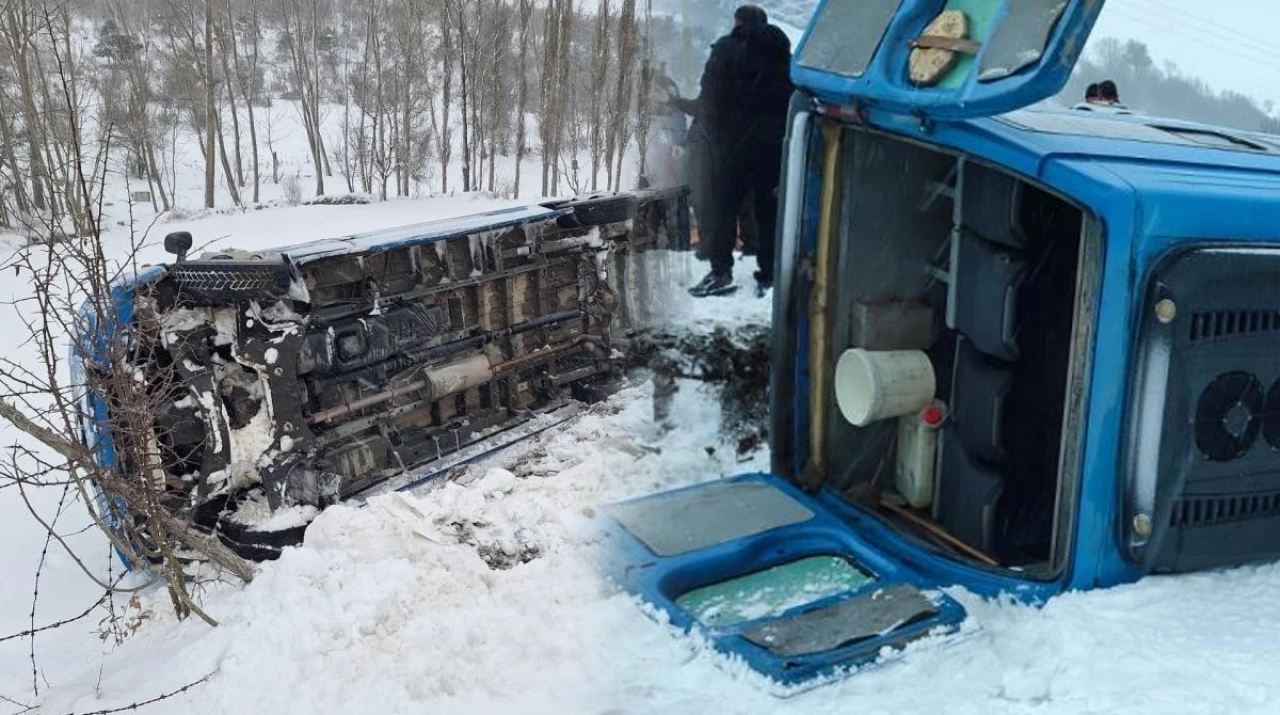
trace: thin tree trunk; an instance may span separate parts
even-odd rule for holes
[[[241,144],[241,133],[236,95],[237,82],[231,70],[231,64],[227,56],[235,53],[234,42],[234,28],[229,24],[220,34],[220,58],[232,122],[234,145],[234,159],[235,179],[234,183],[239,187],[243,187],[245,183]],[[221,141],[225,142],[225,136],[220,136]],[[228,4],[228,14],[230,17],[230,8]]]
[[[555,85],[554,81],[558,41],[558,17],[563,0],[550,0],[544,14],[542,75],[540,79],[541,103],[539,121],[539,133],[542,157],[541,168],[541,194],[546,196],[551,194],[552,167],[556,161],[553,133],[555,98]]]
[[[36,211],[45,211],[49,205],[46,188],[50,194],[53,190],[43,154],[41,124],[37,119],[38,115],[27,56],[28,39],[25,35],[25,24],[18,19],[16,2],[8,7],[10,37],[9,41],[19,81],[19,92],[21,96],[27,137],[31,173],[32,205]]]
[[[596,32],[593,44],[593,56],[594,64],[591,82],[591,122],[590,129],[591,191],[598,190],[598,180],[603,148],[603,128],[604,119],[602,109],[605,97],[605,89],[609,64],[609,28],[611,19],[609,0],[599,0]]]
[[[213,70],[213,2],[206,0],[205,5],[204,54],[205,110],[205,206],[209,210],[215,207],[215,166],[216,138],[215,129],[217,121],[215,88]]]
[[[0,112],[0,144],[3,144],[7,164],[14,172],[12,185],[14,190],[15,204],[20,217],[25,218],[30,210],[26,187],[16,169],[19,165],[16,152],[16,144],[9,114],[4,112]],[[0,97],[4,96],[1,92]]]
[[[153,177],[155,178],[154,185],[160,198],[162,209],[167,212],[171,209],[170,201],[167,193],[160,178],[159,168],[155,156],[155,151],[150,141],[146,142],[146,158],[148,166],[149,180]]]
[[[471,176],[472,146],[470,136],[469,96],[470,92],[468,72],[468,34],[466,24],[466,7],[460,1],[458,15],[458,32],[460,48],[459,59],[460,81],[460,106],[462,118],[462,178],[463,184],[462,191],[472,191]]]
[[[614,190],[620,190],[622,169],[626,147],[629,142],[628,121],[630,117],[631,99],[634,86],[634,67],[637,50],[637,31],[635,15],[635,0],[624,0],[619,21],[618,44],[618,68],[614,101],[614,114],[610,119],[609,128],[611,149],[610,153],[616,162],[612,181]]]
[[[571,110],[570,73],[570,52],[572,41],[572,29],[576,10],[573,0],[569,0],[563,4],[560,32],[561,41],[558,46],[557,101],[555,135],[557,164],[553,168],[556,178],[556,191],[559,192],[559,175],[560,169],[559,160],[563,159],[567,120]]]
[[[311,64],[313,72],[312,83],[313,119],[315,126],[316,146],[318,167],[318,196],[324,194],[323,182],[320,178],[319,170],[322,168],[325,177],[332,177],[332,169],[328,159],[322,132],[321,107],[321,89],[320,64],[317,35],[320,28],[318,13],[318,0],[311,0],[312,15],[311,32]]]
[[[260,203],[261,170],[255,112],[255,102],[257,98],[257,71],[259,64],[259,46],[261,31],[259,24],[258,11],[259,7],[258,0],[252,0],[251,28],[252,36],[252,53],[247,86],[242,79],[241,84],[247,109],[251,146],[251,157],[253,173],[253,203]],[[235,51],[238,74],[239,72],[239,52]],[[233,29],[233,47],[235,41]]]
[[[237,206],[241,205],[241,198],[236,179],[233,173],[233,168],[229,160],[226,148],[225,136],[222,130],[220,115],[217,122],[215,134],[218,140],[220,157],[226,179],[233,204]]]
[[[412,113],[411,94],[407,80],[402,100],[404,104],[403,108],[402,129],[403,134],[399,164],[401,171],[403,185],[400,195],[406,197],[410,196],[411,192],[412,162],[412,134],[411,129]]]
[[[516,160],[514,184],[514,198],[520,198],[522,165],[526,150],[526,116],[528,99],[527,62],[529,35],[529,28],[533,6],[532,0],[519,0],[519,53],[518,66],[519,84],[516,115]]]
[[[458,0],[442,0],[441,29],[442,58],[443,62],[442,81],[441,117],[437,133],[438,149],[442,180],[442,193],[448,193],[448,177],[452,148],[452,133],[450,121],[454,63],[454,39],[451,18],[453,4]]]

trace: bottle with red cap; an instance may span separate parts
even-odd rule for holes
[[[897,461],[896,484],[898,491],[911,507],[921,509],[929,507],[933,502],[936,464],[937,432],[946,420],[947,414],[945,404],[935,399],[932,404],[920,411],[900,418]]]

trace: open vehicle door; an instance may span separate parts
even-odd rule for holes
[[[1025,107],[1056,94],[1066,84],[1105,0],[947,0],[940,9],[938,0],[822,0],[793,59],[793,78],[797,84],[839,103],[851,101],[932,120],[959,119],[995,115]]]
[[[954,631],[966,616],[961,606],[909,569],[883,555],[857,533],[848,516],[775,476],[747,475],[663,493],[608,507],[605,512],[612,529],[611,576],[621,585],[667,613],[676,627],[703,632],[723,653],[739,656],[757,671],[787,686],[875,660],[884,648],[900,647],[911,641]]]
[[[617,582],[667,614],[675,626],[704,633],[719,650],[741,657],[750,667],[782,683],[794,685],[877,659],[885,651],[928,636],[955,632],[966,617],[965,611],[913,562],[886,548],[892,527],[823,488],[809,494],[779,475],[754,475],[710,482],[606,508],[613,548],[609,571]],[[1029,105],[1056,93],[1065,84],[1104,3],[1099,0],[823,0],[794,58],[793,79],[801,90],[842,108],[868,107],[929,121],[989,116]],[[822,155],[807,149],[813,138],[808,110],[794,101],[784,177],[784,214],[775,305],[775,336],[807,334],[804,312],[784,302],[804,280],[796,257],[813,246],[798,217],[801,205],[818,197],[840,197],[847,187],[827,186]],[[819,382],[800,367],[807,358],[778,341],[773,358],[774,468],[779,474],[801,475],[804,467],[789,427],[809,423],[807,393]]]

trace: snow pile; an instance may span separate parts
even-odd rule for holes
[[[99,692],[92,691],[100,676],[95,669],[45,702],[50,711],[85,711],[127,704],[143,694],[171,691],[214,672],[197,690],[153,706],[155,712],[229,712],[251,702],[258,712],[595,712],[611,706],[628,712],[629,695],[616,691],[614,665],[626,667],[630,656],[618,650],[615,633],[653,627],[629,599],[614,594],[599,578],[590,558],[595,504],[762,465],[762,454],[750,464],[738,465],[731,446],[719,443],[719,408],[699,384],[685,383],[675,399],[679,429],[657,449],[643,442],[651,426],[650,387],[641,383],[506,459],[511,469],[477,464],[462,481],[438,485],[419,496],[396,493],[375,498],[364,508],[340,506],[325,511],[308,528],[306,546],[289,550],[244,591],[212,594],[206,606],[223,624],[214,630],[194,622],[175,624],[163,616],[105,660]]]
[[[119,647],[98,641],[100,613],[35,639],[39,671],[33,678],[27,640],[0,642],[0,695],[38,703],[43,713],[85,712],[128,706],[209,678],[186,692],[146,707],[147,713],[698,713],[1109,713],[1271,713],[1280,699],[1280,681],[1274,677],[1280,643],[1271,633],[1280,621],[1280,565],[1146,581],[1129,587],[1060,597],[1041,610],[955,593],[972,615],[965,638],[950,644],[921,641],[890,663],[822,688],[779,701],[757,675],[673,631],[600,579],[591,564],[592,514],[603,503],[725,475],[767,469],[767,454],[759,451],[740,463],[735,439],[725,437],[720,396],[704,384],[682,381],[671,412],[674,430],[661,436],[652,423],[651,386],[642,382],[554,430],[469,468],[458,480],[325,511],[309,527],[306,545],[263,567],[258,581],[241,590],[213,586],[201,592],[204,607],[223,624],[213,630],[196,621],[175,623],[156,592],[124,616],[141,628]],[[252,250],[497,208],[510,203],[466,196],[376,204],[285,208],[216,215],[157,228],[194,232],[199,250],[232,246]],[[6,579],[0,582],[0,636],[78,614],[99,597],[78,566],[54,545],[46,554],[34,617],[32,581],[46,542],[15,489],[0,490],[0,535]],[[751,294],[752,258],[737,261],[738,295],[694,301],[684,292],[708,267],[683,254],[670,257],[672,284],[663,298],[662,320],[700,332],[768,323],[772,304]],[[66,512],[57,523],[97,575],[109,576],[111,552],[79,512]],[[12,311],[0,314],[1,355],[19,362],[31,360]],[[59,510],[60,489],[26,494],[47,519]],[[199,171],[183,166],[185,204],[196,205]],[[25,283],[7,278],[0,289],[5,300],[22,298]],[[106,236],[106,250],[123,256],[127,238],[119,231]],[[285,523],[302,523],[313,515],[300,511],[276,515]],[[0,236],[0,252],[17,249],[19,239]],[[21,437],[0,424],[0,445]],[[143,260],[166,260],[159,247],[150,247]],[[0,699],[0,715],[24,710]]]
[[[1057,598],[1042,610],[955,593],[973,616],[961,640],[917,642],[903,655],[842,681],[779,701],[762,679],[691,638],[679,637],[634,601],[601,581],[591,563],[591,514],[603,503],[727,474],[765,469],[764,452],[739,464],[734,445],[724,439],[720,397],[708,386],[682,380],[672,412],[675,429],[661,438],[652,422],[651,385],[641,382],[558,428],[470,468],[455,481],[429,485],[415,494],[378,496],[365,508],[342,506],[324,512],[310,527],[305,547],[289,550],[246,589],[207,592],[204,605],[223,625],[213,630],[196,622],[174,623],[158,600],[136,635],[100,661],[78,651],[79,678],[61,677],[42,703],[44,712],[84,712],[128,705],[211,676],[195,689],[148,707],[153,713],[398,713],[656,713],[689,712],[774,713],[890,712],[899,713],[1271,713],[1280,695],[1272,664],[1280,654],[1271,626],[1280,622],[1280,603],[1268,596],[1280,585],[1280,565],[1177,578],[1152,578],[1134,586]],[[684,302],[672,319],[703,327],[766,320],[769,304],[742,293],[735,297]],[[749,279],[750,264],[739,263],[739,280]]]
[[[687,295],[687,288],[695,284],[710,268],[709,263],[696,261],[690,253],[675,253],[660,259],[667,263],[668,274],[673,282],[670,293],[655,297],[660,302],[656,310],[658,326],[678,328],[694,333],[709,333],[718,328],[734,331],[748,326],[770,325],[772,318],[772,291],[759,298],[755,297],[756,282],[753,275],[757,268],[754,258],[736,253],[733,269],[735,285],[740,286],[736,292],[728,295],[693,299]]]

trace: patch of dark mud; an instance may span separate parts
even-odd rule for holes
[[[507,570],[536,559],[542,555],[541,547],[534,542],[529,532],[523,529],[518,530],[514,536],[516,542],[486,541],[484,531],[493,525],[482,521],[457,521],[449,524],[459,542],[474,548],[479,556],[491,570]]]
[[[490,569],[497,570],[508,570],[522,564],[527,563],[541,556],[541,548],[535,544],[523,543],[514,548],[508,547],[504,548],[501,544],[481,544],[477,546],[477,553]]]
[[[674,378],[694,379],[719,387],[723,435],[736,443],[739,456],[750,455],[768,442],[768,427],[771,333],[769,326],[753,325],[730,331],[722,327],[709,332],[654,331],[634,337],[627,346],[628,368],[645,368],[652,371],[655,384],[655,421],[663,423],[665,410],[662,401],[669,400],[674,391]]]

